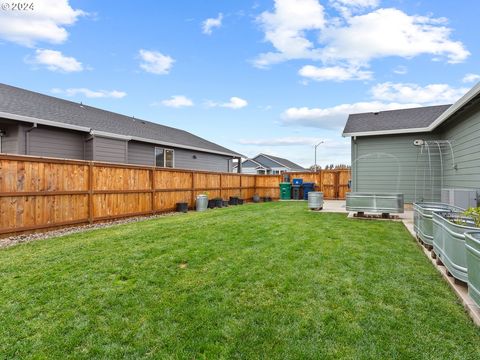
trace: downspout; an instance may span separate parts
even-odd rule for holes
[[[85,138],[84,143],[84,160],[88,160],[92,161],[93,159],[93,140],[94,136],[90,134]],[[92,157],[91,159],[87,159],[87,143],[90,141],[92,141]]]
[[[0,130],[0,152],[1,154],[3,152],[2,147],[2,143],[4,135],[5,137],[5,132],[4,130]]]
[[[32,127],[28,128],[25,132],[25,155],[29,155],[29,143],[30,137],[29,135],[30,133],[33,129],[37,128],[37,123],[33,123]]]
[[[355,135],[352,139],[353,147],[354,150],[352,155],[354,155],[352,163],[352,172],[353,176],[352,183],[352,187],[351,192],[356,192],[358,187],[357,184],[358,168],[357,170],[358,165],[356,160],[358,155],[358,149],[357,138]]]

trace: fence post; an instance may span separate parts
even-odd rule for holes
[[[223,190],[222,192],[223,188],[223,183],[222,178],[223,180],[223,174],[218,175],[220,176],[220,199],[221,197],[223,201],[223,195],[222,197]]]
[[[339,183],[340,173],[337,169],[337,171],[335,171],[335,199],[338,199],[339,197]]]
[[[88,174],[89,178],[88,183],[88,220],[91,225],[94,222],[93,215],[94,217],[93,208],[93,163],[91,160],[88,165],[88,170],[89,168]]]
[[[192,171],[190,172],[191,176],[191,196],[192,206],[194,209],[195,205],[195,173]]]
[[[155,178],[155,174],[156,170],[154,165],[151,170],[151,208],[152,214],[155,214],[156,210],[155,207],[156,187]]]
[[[240,184],[239,195],[241,199],[242,197],[242,188],[243,190],[242,183],[242,176],[240,173],[239,177],[240,175]]]

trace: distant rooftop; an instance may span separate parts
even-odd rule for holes
[[[262,153],[250,159],[245,160],[242,164],[243,167],[256,167],[261,166],[268,169],[279,166],[288,168],[295,171],[306,171],[306,169],[299,165],[287,159]]]

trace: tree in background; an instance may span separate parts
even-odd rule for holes
[[[322,167],[319,165],[313,165],[309,167],[308,166],[308,170],[314,172],[316,172],[322,170]]]
[[[350,165],[342,164],[336,164],[338,165],[331,164],[327,164],[324,169],[327,170],[333,170],[350,169],[351,167]],[[308,170],[313,172],[322,170],[322,167],[319,165],[318,164],[315,170],[315,165],[313,165],[309,167]]]

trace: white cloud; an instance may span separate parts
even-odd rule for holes
[[[166,99],[161,101],[160,104],[164,106],[176,108],[186,107],[190,107],[194,105],[193,101],[187,97],[182,95],[175,95],[170,98],[171,99]]]
[[[326,28],[322,33],[320,37],[321,42],[327,44],[323,50],[323,60],[328,61],[336,61],[341,60],[355,63],[364,64],[373,59],[391,56],[397,56],[409,58],[423,54],[446,57],[448,62],[455,63],[465,60],[470,54],[459,41],[450,40],[451,29],[444,25],[444,19],[425,16],[410,16],[397,9],[390,8],[388,9],[379,9],[364,15],[360,15],[348,18],[346,26],[334,26]]]
[[[257,19],[261,26],[265,32],[265,40],[271,43],[278,52],[261,53],[255,60],[254,64],[259,67],[267,67],[274,63],[292,59],[317,58],[314,52],[314,45],[311,41],[307,39],[305,31],[316,30],[323,28],[325,24],[324,13],[324,7],[316,0],[275,0],[275,8],[273,12],[263,12]]]
[[[237,97],[231,97],[229,102],[221,104],[219,105],[222,107],[224,107],[234,109],[239,109],[247,106],[248,104],[249,103],[245,100],[241,98]]]
[[[470,89],[466,88],[454,88],[446,84],[430,84],[425,86],[421,86],[417,84],[410,84],[385,82],[375,85],[372,89],[373,98],[378,100],[396,102],[413,102],[430,105],[439,104],[453,103],[466,93]]]
[[[272,64],[295,59],[309,59],[321,62],[325,70],[338,72],[342,69],[355,69],[359,72],[367,72],[371,60],[387,57],[411,58],[421,55],[431,55],[434,60],[444,59],[451,64],[464,61],[470,54],[461,41],[451,40],[452,29],[447,26],[447,19],[428,16],[409,15],[402,11],[394,8],[381,8],[366,13],[351,15],[353,9],[366,9],[378,6],[378,1],[370,0],[333,0],[333,5],[348,9],[340,12],[344,16],[325,20],[323,6],[316,0],[276,0],[274,11],[262,13],[257,19],[265,34],[265,40],[271,43],[276,51],[260,54],[253,63],[258,67],[267,67]],[[362,79],[364,76],[352,76],[351,79]],[[343,73],[340,77],[347,77]]]
[[[393,71],[395,74],[403,75],[408,73],[408,68],[406,66],[400,65],[393,69]]]
[[[295,136],[291,137],[286,137],[266,139],[243,139],[239,140],[239,144],[246,145],[269,146],[295,146],[314,145],[319,143],[322,139],[315,137],[302,137]]]
[[[124,98],[127,94],[126,92],[115,90],[91,90],[87,88],[72,88],[64,89],[54,88],[50,91],[55,94],[62,94],[71,97],[78,95],[82,95],[88,98]]]
[[[42,41],[57,44],[65,42],[68,37],[66,26],[73,25],[78,19],[78,18],[87,14],[83,11],[71,7],[68,0],[43,0],[30,2],[34,5],[33,10],[17,11],[0,11],[0,38],[26,46],[32,47],[38,42]]]
[[[206,104],[207,107],[222,107],[234,109],[240,109],[246,107],[249,103],[244,99],[235,96],[230,98],[229,102],[222,103],[218,103],[213,101],[207,101]]]
[[[370,101],[341,104],[336,106],[324,108],[292,107],[285,110],[281,115],[281,123],[284,125],[294,125],[314,127],[330,130],[338,130],[342,129],[347,119],[349,114],[401,109],[419,107],[429,105],[435,105],[451,103],[455,102],[469,90],[468,88],[456,88],[452,87],[447,84],[431,84],[424,86],[416,84],[408,84],[387,82],[375,85],[371,88],[372,100]]]
[[[337,66],[325,67],[318,67],[311,65],[307,65],[302,67],[299,71],[299,75],[312,80],[319,81],[324,81],[331,80],[335,81],[356,80],[365,80],[370,79],[372,75],[372,71],[361,70],[357,67],[352,66],[348,67]]]
[[[405,108],[409,108],[421,106],[419,103],[385,103],[378,101],[372,101],[368,102],[360,102],[349,104],[343,104],[331,107],[325,108],[292,107],[285,110],[281,116],[283,125],[297,125],[321,128],[331,130],[341,130],[345,124],[349,114],[354,113],[372,112]]]
[[[162,75],[169,73],[175,61],[172,57],[163,54],[157,51],[152,51],[141,49],[139,52],[139,56],[141,60],[140,66],[144,71],[155,74]]]
[[[480,76],[479,74],[469,73],[465,75],[462,80],[463,83],[471,83],[476,82],[480,80]]]
[[[219,13],[217,17],[218,18],[209,18],[202,22],[202,31],[204,34],[211,35],[214,28],[220,28],[222,25],[223,14]]]
[[[59,51],[44,49],[38,49],[35,51],[35,55],[33,59],[27,59],[26,61],[33,64],[42,65],[46,66],[50,71],[69,72],[79,72],[84,70],[82,63],[77,60],[73,57],[65,56]]]

